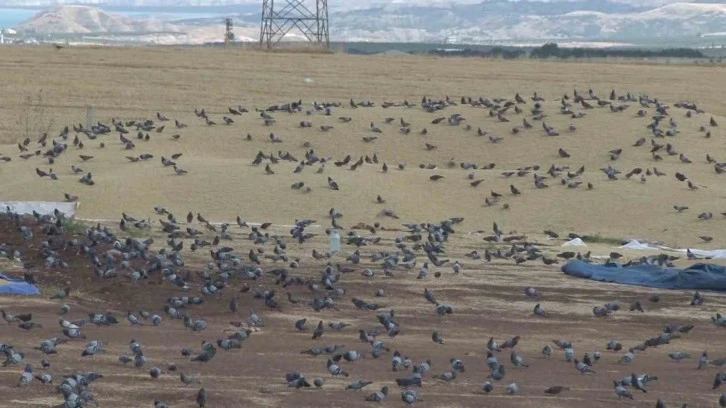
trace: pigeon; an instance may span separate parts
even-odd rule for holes
[[[544,390],[544,393],[552,395],[557,395],[565,391],[571,389],[568,387],[556,385],[555,386],[551,386]]]
[[[697,369],[701,369],[705,367],[709,364],[709,360],[707,351],[704,350],[700,356],[698,364]]]
[[[32,381],[34,377],[33,378],[32,368],[31,364],[26,364],[22,374],[19,380],[19,384],[17,384],[21,387],[29,385]]]
[[[384,386],[380,390],[373,393],[369,395],[365,398],[366,401],[377,402],[381,402],[385,400],[387,398],[389,389],[388,386]]]
[[[581,362],[577,359],[574,359],[575,368],[582,374],[589,373],[591,373],[595,374],[595,373],[590,366]]]
[[[615,352],[622,350],[622,348],[623,348],[621,343],[615,340],[611,340],[607,343],[606,348],[607,350],[611,350]]]
[[[194,384],[199,384],[202,382],[196,376],[190,375],[183,372],[181,372],[180,375],[180,380],[183,384],[187,385]]]
[[[645,393],[647,393],[647,391],[644,387],[643,380],[635,374],[633,373],[631,376],[631,380],[630,384],[633,388],[641,391]]]
[[[200,408],[205,408],[206,404],[206,392],[205,388],[200,388],[196,396],[196,402]]]
[[[327,369],[330,374],[334,377],[341,375],[348,378],[349,374],[345,371],[344,371],[329,358],[327,361]]]
[[[408,390],[401,392],[401,398],[403,402],[409,405],[413,404],[417,401],[419,401],[418,395],[417,395],[416,391],[412,390]]]
[[[305,325],[308,319],[304,318],[296,321],[295,322],[295,328],[300,331],[305,331],[308,329]]]
[[[313,333],[312,339],[314,340],[319,338],[323,336],[324,332],[324,325],[322,320],[320,320],[318,324],[314,330]],[[297,328],[297,323],[296,326]]]
[[[675,351],[677,352],[672,352],[667,355],[673,360],[677,362],[679,362],[684,359],[686,359],[692,357],[688,354],[680,351]]]
[[[361,390],[372,383],[372,381],[361,380],[357,380],[350,383],[346,386],[346,390]]]
[[[522,358],[516,351],[512,351],[510,355],[510,359],[512,363],[515,367],[529,367],[529,365],[525,364],[523,359]]]
[[[626,398],[630,399],[634,399],[631,393],[625,388],[616,381],[615,382],[615,392],[618,397],[618,399]]]
[[[446,382],[453,381],[457,376],[457,372],[455,371],[448,371],[433,377]]]

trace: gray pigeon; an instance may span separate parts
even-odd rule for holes
[[[462,361],[458,359],[454,358],[450,359],[450,361],[453,370],[459,372],[465,372],[466,370],[464,365]]]
[[[373,383],[371,382],[373,381],[368,381],[360,379],[350,383],[346,386],[346,390],[361,390],[365,387]]]
[[[684,359],[690,358],[692,356],[684,352],[679,351],[675,352],[672,352],[667,355],[673,360],[679,362]]]
[[[140,349],[136,354],[135,352],[134,364],[136,368],[141,368],[145,365],[146,359],[143,353]]]
[[[323,336],[324,331],[324,327],[323,322],[321,319],[318,324],[314,330],[313,333],[312,339],[314,340],[319,338]]]
[[[621,363],[629,363],[633,361],[635,356],[634,351],[632,348],[620,358],[618,362]]]
[[[697,369],[701,369],[709,364],[709,360],[707,351],[703,350],[705,351],[703,351],[698,363]]]
[[[342,370],[339,366],[334,363],[332,359],[328,358],[327,363],[327,369],[330,374],[334,377],[341,375],[348,378],[349,374],[348,373]]]
[[[200,388],[200,389],[197,394],[196,398],[196,402],[199,406],[200,408],[204,408],[206,404],[206,391],[204,388]]]
[[[25,386],[29,385],[32,381],[33,379],[32,368],[31,364],[26,364],[26,365],[22,374],[19,380],[19,386]]]
[[[456,371],[448,371],[433,377],[446,382],[452,381],[456,379],[457,375]]]
[[[94,340],[89,342],[84,350],[82,351],[81,356],[85,357],[88,356],[93,356],[102,350],[103,345],[102,341]]]
[[[526,364],[525,364],[522,358],[516,351],[512,351],[510,355],[510,359],[512,363],[515,367],[530,367]]]
[[[624,398],[634,399],[632,395],[626,388],[621,385],[616,381],[615,382],[615,392],[619,399]]]
[[[610,340],[607,344],[606,350],[611,350],[615,352],[620,351],[622,348],[622,344],[618,342],[615,340]]]
[[[396,381],[397,385],[401,387],[410,387],[415,385],[420,387],[422,386],[421,377],[421,373],[415,372],[409,376],[401,378],[397,378]]]
[[[142,324],[138,317],[133,314],[131,311],[127,312],[127,320],[129,321],[131,325],[142,325]]]
[[[381,402],[383,401],[387,398],[389,389],[388,390],[388,386],[383,386],[380,391],[377,391],[369,395],[365,398],[366,401],[377,402]]]
[[[216,347],[212,344],[204,341],[202,348],[202,353],[191,359],[191,361],[202,362],[207,362],[211,361],[216,354]]]
[[[644,387],[643,380],[635,374],[631,374],[631,380],[630,384],[633,388],[641,391],[645,393],[647,393],[647,391]]]
[[[419,401],[418,395],[417,395],[416,391],[412,390],[401,391],[401,398],[403,402],[409,405],[413,404],[417,401]]]
[[[154,379],[158,379],[161,374],[161,370],[157,367],[152,367],[149,372],[150,377]]]
[[[305,331],[308,329],[305,326],[307,319],[305,318],[302,319],[298,320],[295,323],[295,328],[300,331]]]
[[[595,374],[595,370],[594,372],[591,367],[581,362],[577,359],[574,359],[575,368],[582,374],[588,373],[592,373]]]
[[[500,365],[497,358],[493,354],[490,350],[487,353],[487,364],[490,370],[495,371],[493,370],[497,370]]]
[[[47,373],[41,373],[35,376],[35,378],[43,384],[52,384],[53,380],[51,375]]]
[[[186,385],[194,384],[198,384],[202,382],[195,376],[189,375],[181,371],[180,376],[180,381]]]
[[[491,378],[496,381],[499,381],[503,379],[505,375],[505,370],[504,365],[499,365],[496,370],[492,370],[491,374]]]

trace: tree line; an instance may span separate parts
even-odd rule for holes
[[[477,50],[469,48],[459,49],[438,49],[429,51],[429,55],[451,56],[485,57],[510,59],[526,57],[537,59],[603,58],[613,57],[618,58],[681,58],[692,59],[707,58],[701,51],[690,48],[672,48],[652,50],[635,48],[561,48],[555,43],[548,43],[528,51],[522,48],[510,47],[512,48],[496,47],[486,50]]]

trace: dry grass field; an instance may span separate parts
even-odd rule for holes
[[[238,214],[253,221],[289,224],[296,216],[322,217],[330,207],[340,208],[354,222],[372,219],[380,208],[370,205],[379,193],[404,221],[463,216],[469,229],[479,229],[497,220],[508,229],[529,233],[551,228],[622,238],[645,238],[682,246],[699,244],[698,235],[718,236],[719,222],[699,222],[694,216],[702,211],[723,212],[724,185],[705,159],[706,152],[724,161],[723,128],[713,128],[708,140],[698,129],[712,113],[724,123],[723,67],[572,63],[513,62],[464,59],[361,57],[340,55],[274,54],[197,49],[151,48],[94,49],[2,48],[3,93],[0,102],[0,139],[11,145],[0,147],[0,152],[15,159],[2,165],[5,199],[61,200],[63,192],[79,195],[83,218],[116,219],[122,210],[143,217],[150,216],[154,205],[166,205],[177,211],[199,210],[215,221],[231,220]],[[85,105],[94,106],[97,120],[153,118],[157,111],[190,126],[177,131],[171,123],[161,134],[152,132],[150,142],[138,142],[134,151],[124,152],[115,132],[101,137],[107,148],[100,150],[96,141],[59,159],[54,166],[60,181],[39,183],[33,168],[41,167],[39,160],[18,160],[16,143],[26,138],[24,118],[40,116],[33,105],[26,116],[26,97],[37,99],[41,92],[43,124],[31,123],[31,139],[36,140],[38,131],[52,123],[51,135],[56,135],[66,124],[85,123]],[[574,120],[558,113],[560,97],[576,88],[586,94],[588,87],[605,99],[612,88],[619,93],[647,94],[671,104],[680,100],[694,101],[709,113],[688,119],[683,110],[673,110],[681,134],[666,141],[695,162],[687,166],[671,155],[658,164],[650,157],[649,147],[631,148],[636,139],[649,136],[649,117],[636,119],[637,103],[623,114],[611,114],[607,108],[591,110],[585,118]],[[533,121],[534,128],[512,136],[511,131],[526,115],[513,115],[510,123],[500,123],[483,108],[452,106],[435,116],[416,108],[348,108],[348,99],[418,103],[422,97],[512,97],[519,91],[527,100],[535,90],[545,98],[546,123],[560,131],[560,137],[545,137],[540,122]],[[256,153],[284,150],[302,159],[307,141],[320,157],[376,155],[381,163],[407,163],[407,170],[381,174],[381,165],[365,166],[354,172],[328,164],[323,175],[309,170],[293,175],[294,163],[278,165],[276,175],[262,178],[263,168],[249,165]],[[308,110],[312,101],[344,102],[330,117],[276,114],[277,124],[266,128],[255,111],[236,119],[233,126],[208,126],[194,115],[194,108],[205,108],[212,120],[221,123],[228,107],[241,104],[251,110],[301,99]],[[537,164],[545,171],[551,164],[585,167],[584,181],[594,183],[594,190],[552,188],[535,192],[531,177],[504,179],[500,172]],[[599,168],[609,163],[607,151],[623,147],[621,159],[611,164],[625,173],[634,167],[658,167],[667,177],[649,177],[645,185],[636,180],[609,182]],[[475,171],[475,178],[487,180],[477,188],[470,188],[464,170],[446,168],[452,157],[455,162],[496,163],[494,171]],[[93,173],[97,185],[86,189],[69,170],[79,153],[95,156],[81,167]],[[160,167],[158,156],[184,153],[178,164],[190,173],[182,178]],[[430,124],[434,117],[461,113],[473,129]],[[504,194],[511,210],[481,207],[490,189]],[[399,125],[384,125],[385,117],[403,118],[412,124],[410,135],[399,134]],[[703,188],[693,192],[672,177],[679,170]],[[363,143],[372,121],[385,131],[372,143]],[[288,188],[296,181],[305,181],[314,191],[305,195]],[[155,154],[149,163],[129,163],[125,155]],[[477,127],[505,139],[498,144],[476,135]],[[325,189],[328,175],[343,187],[338,193]],[[418,171],[418,163],[435,163],[439,171]],[[673,204],[691,206],[690,212],[675,215]],[[523,191],[520,197],[508,197],[509,183]],[[433,172],[447,177],[436,184],[427,179]],[[281,137],[284,143],[270,143],[270,131]],[[300,120],[311,120],[313,128],[299,129]],[[572,155],[567,160],[558,156],[558,147]],[[351,123],[339,123],[337,116],[352,116]],[[335,126],[329,133],[317,129],[322,124]],[[577,132],[567,132],[569,123],[577,125]],[[425,142],[439,147],[426,152]],[[170,134],[181,134],[180,141],[173,141]],[[427,136],[417,134],[426,127]]]
[[[288,225],[301,218],[318,220],[308,231],[317,235],[303,245],[288,239],[287,256],[301,259],[300,268],[290,272],[317,281],[327,260],[313,260],[311,250],[326,251],[330,208],[340,211],[344,234],[357,223],[380,223],[380,243],[361,248],[363,261],[342,277],[346,295],[335,300],[339,309],[316,312],[303,303],[292,305],[283,297],[286,291],[309,301],[315,295],[306,286],[278,287],[270,275],[256,281],[232,280],[224,291],[189,312],[210,322],[205,332],[192,332],[165,315],[161,327],[131,327],[124,318],[118,326],[84,329],[88,339],[104,340],[108,351],[91,358],[78,357],[86,342],[71,341],[50,358],[54,377],[77,370],[96,370],[107,376],[90,387],[102,407],[151,407],[155,398],[175,407],[192,407],[199,385],[183,385],[174,372],[152,381],[147,368],[175,362],[181,371],[200,375],[208,394],[208,407],[352,407],[377,405],[363,398],[384,385],[392,387],[386,406],[404,406],[394,379],[406,375],[390,371],[391,353],[398,349],[417,363],[430,357],[433,367],[420,391],[422,407],[651,407],[662,397],[670,406],[715,407],[721,391],[710,390],[717,367],[695,370],[699,352],[708,349],[711,358],[726,357],[722,328],[712,325],[709,317],[724,308],[726,297],[708,293],[703,306],[688,306],[693,293],[611,285],[564,277],[557,265],[496,259],[490,263],[465,257],[469,251],[510,247],[483,242],[495,222],[508,234],[522,234],[553,259],[564,240],[545,240],[543,230],[599,236],[602,241],[580,250],[606,258],[620,240],[634,238],[662,242],[669,247],[723,248],[726,235],[726,174],[718,174],[706,156],[726,162],[726,69],[682,64],[579,63],[412,57],[376,57],[182,48],[90,48],[0,47],[0,156],[12,159],[0,163],[1,199],[63,201],[64,193],[79,196],[78,218],[100,220],[117,231],[121,213],[152,221],[153,229],[131,229],[131,236],[155,239],[154,250],[165,246],[154,206],[168,208],[184,226],[187,212],[200,213],[212,223],[230,222],[234,241],[223,241],[243,257],[254,247],[271,254],[274,242],[255,246],[233,220],[238,216],[253,223],[271,222],[269,234],[290,237]],[[47,298],[68,281],[73,288],[68,318],[82,318],[92,311],[113,311],[123,318],[129,309],[162,312],[165,299],[181,293],[157,274],[142,282],[96,278],[86,259],[65,247],[62,257],[74,260],[66,271],[36,266],[45,296],[35,299],[0,297],[0,307],[14,313],[33,312],[43,327],[29,332],[11,326],[0,331],[0,343],[15,344],[36,367],[42,355],[31,348],[43,338],[59,335],[57,311],[61,303]],[[415,269],[395,269],[392,277],[384,277],[380,262],[368,261],[374,251],[395,252],[393,238],[406,235],[402,223],[436,222],[462,216],[441,257],[464,264],[463,272],[455,276],[447,264],[420,281],[414,278],[426,258],[419,253]],[[254,308],[266,322],[238,351],[219,351],[212,363],[192,363],[179,355],[182,346],[198,351],[200,341],[222,338],[231,321],[244,320]],[[154,120],[164,131],[148,130],[148,140],[138,139],[135,127],[127,127],[134,149],[126,149],[115,130],[91,140],[81,132],[82,149],[73,145],[73,129],[65,141],[56,137],[66,125],[86,123],[85,105],[92,105],[98,122]],[[0,368],[0,406],[53,406],[63,401],[53,388],[36,382],[24,389],[15,388],[23,365]],[[377,359],[370,358],[370,346],[357,339],[357,331],[377,326],[376,312],[355,309],[351,297],[380,301],[386,310],[395,309],[402,331],[396,338],[379,337],[392,349]],[[367,354],[363,361],[342,364],[352,377],[375,381],[362,392],[344,390],[347,380],[330,378],[323,358],[298,354],[313,345],[338,343]],[[493,335],[500,343],[516,334],[523,337],[517,348],[531,368],[513,368],[507,350],[498,354],[508,374],[489,396],[479,389],[488,375],[485,342]],[[630,365],[617,362],[623,353],[605,352],[606,341],[617,338],[626,348],[655,335],[671,321],[697,326],[672,344],[638,354]],[[656,109],[631,101],[625,111],[616,114],[587,95],[589,88],[605,102],[613,88],[617,95],[647,95],[671,107],[659,128],[666,130],[674,120],[678,134],[655,138],[648,128]],[[593,367],[598,374],[581,375],[559,350],[547,360],[539,350],[559,337],[571,340],[577,356],[601,350],[604,358]],[[611,382],[633,372],[657,375],[660,379],[630,401],[617,399]],[[209,248],[192,253],[185,238],[184,257],[193,295],[198,295]],[[462,97],[513,100],[516,93],[526,100],[504,113],[509,122],[498,120],[487,107],[459,103]],[[312,328],[319,321],[341,320],[353,325],[341,331],[328,330],[318,342],[295,330],[293,321],[305,317]],[[117,359],[132,337],[140,341],[150,360],[143,370],[121,366]],[[293,390],[286,385],[284,373],[297,370],[327,380],[322,389]],[[568,188],[546,172],[552,165],[584,170],[579,188]],[[270,310],[240,288],[277,289],[283,311]],[[19,145],[28,137],[27,153],[46,152],[52,139],[69,146],[51,165],[43,154],[22,159]],[[270,112],[276,122],[267,127],[256,109],[302,100],[303,112]],[[30,245],[14,232],[1,235],[0,240],[37,257],[41,232]],[[448,384],[431,377],[449,370],[448,360],[462,358],[468,370]],[[456,311],[439,318],[422,295],[425,286]],[[616,300],[626,308],[605,319],[592,316],[592,307]],[[282,150],[298,159],[270,164],[251,164],[258,152],[276,155]],[[292,172],[309,149],[330,161]],[[420,105],[423,96],[456,102],[431,114]],[[328,115],[311,111],[313,102],[342,103]],[[179,175],[159,161],[181,153],[175,163],[189,174]],[[581,119],[559,113],[564,93]],[[675,102],[691,101],[705,112],[689,116]],[[23,272],[19,262],[1,260],[0,267],[12,275]],[[543,120],[533,119],[534,91],[542,97]],[[330,262],[344,264],[355,248],[346,245]],[[558,396],[547,396],[542,391],[553,384],[572,388]],[[432,120],[454,114],[467,119],[457,126]],[[587,109],[572,100],[574,88],[596,107]],[[522,289],[531,284],[542,292],[540,299],[526,299]],[[681,350],[693,358],[676,364],[667,353]],[[547,319],[531,315],[537,301],[552,315]],[[599,169],[609,165],[623,172],[612,181]],[[636,298],[644,303],[644,315],[626,311]],[[230,298],[238,297],[240,311],[236,316],[226,310]],[[513,380],[521,386],[518,395],[508,396],[503,390]],[[548,188],[535,188],[533,174],[546,175]],[[442,331],[446,345],[431,342],[432,330]],[[659,161],[651,154],[652,142],[673,147],[658,150]],[[361,156],[379,161],[349,169]],[[227,109],[241,105],[250,111],[233,117]],[[352,108],[349,101],[372,101],[376,106]],[[91,171],[95,184],[89,187],[78,180]],[[676,172],[684,173],[697,189],[675,179]],[[394,210],[399,219],[378,216],[383,208]],[[506,177],[501,173],[534,166],[523,174]],[[57,174],[57,180],[37,176],[36,169]],[[418,106],[380,107],[386,101],[400,105],[405,100]],[[46,148],[35,143],[44,131],[49,134]],[[216,236],[194,221],[208,242]],[[559,131],[559,136],[546,136],[543,123]],[[194,114],[203,107],[214,126]],[[627,179],[624,174],[639,166],[644,172]],[[284,265],[262,260],[264,271]],[[377,272],[372,279],[359,275],[367,267]],[[154,155],[149,161],[128,161],[142,154]],[[653,292],[662,295],[659,303],[646,302]],[[411,123],[408,135],[400,130],[401,120]],[[339,191],[328,188],[328,176],[340,185]],[[384,298],[373,298],[376,288],[386,289]],[[623,149],[616,161],[608,155],[613,149]],[[697,218],[703,211],[714,214],[710,221]],[[462,170],[463,162],[477,164],[478,169]],[[492,191],[503,196],[487,206]],[[622,252],[627,259],[641,256],[640,252]],[[349,154],[350,164],[334,165]],[[300,181],[310,190],[290,188]],[[160,124],[157,111],[171,120]],[[656,166],[665,176],[649,175]],[[690,207],[679,214],[673,205]],[[177,129],[174,119],[189,126]],[[532,129],[521,128],[525,117]],[[71,164],[84,170],[74,175]],[[282,141],[271,143],[271,132]],[[383,132],[371,132],[371,122]]]

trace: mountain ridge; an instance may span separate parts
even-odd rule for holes
[[[515,3],[507,0],[491,0],[472,4],[450,4],[427,6],[390,3],[345,11],[330,11],[330,32],[332,41],[409,42],[432,42],[487,43],[495,41],[567,40],[578,41],[626,41],[633,38],[651,38],[663,40],[692,37],[722,31],[726,24],[726,3],[671,2],[655,7],[642,7],[618,0],[584,0],[572,1],[556,0],[548,3],[524,0]],[[57,6],[15,27],[21,30],[52,34],[57,33],[89,34],[93,33],[182,32],[182,26],[206,27],[210,29],[220,25],[219,17],[167,22],[152,18],[137,18],[125,17],[90,6]],[[235,28],[245,32],[259,26],[260,12],[239,14],[235,16]]]

